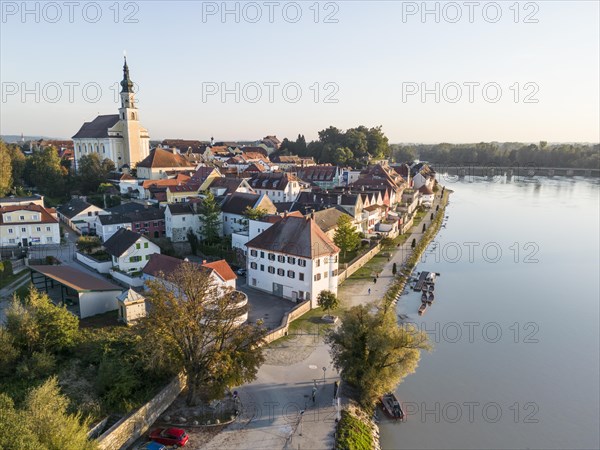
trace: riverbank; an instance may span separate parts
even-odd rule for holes
[[[421,221],[412,228],[417,231],[412,233],[395,249],[390,249],[391,253],[386,264],[381,267],[382,276],[377,273],[374,278],[377,283],[372,283],[372,276],[358,280],[349,279],[344,284],[338,296],[346,303],[342,306],[350,307],[360,304],[372,304],[386,308],[393,307],[402,294],[409,278],[427,247],[440,231],[451,191],[445,188],[436,195],[432,208],[433,216],[426,214]],[[336,448],[361,448],[366,440],[366,429],[377,430],[372,433],[373,439],[372,447],[363,448],[380,448],[378,427],[372,419],[370,414],[352,402],[345,406],[344,411],[352,411],[346,422],[342,421],[337,425],[336,440]],[[398,273],[394,276],[393,271],[394,264],[398,269]],[[424,225],[426,231],[418,232]],[[415,246],[411,246],[414,238]],[[353,444],[348,447],[348,443]]]

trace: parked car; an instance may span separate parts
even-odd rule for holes
[[[152,441],[150,441],[137,448],[137,450],[168,450],[166,446],[160,443]]]
[[[247,270],[243,268],[241,268],[236,271],[236,273],[237,275],[242,276],[246,276]]]
[[[185,430],[178,428],[170,427],[172,428],[159,428],[152,431],[149,436],[150,439],[156,442],[167,445],[175,445],[179,447],[183,446],[187,443],[189,438]]]

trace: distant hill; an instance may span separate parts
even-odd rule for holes
[[[29,136],[25,135],[23,137],[25,141],[38,140],[42,139],[49,140],[70,140],[70,138],[51,137],[38,135],[39,136]],[[0,135],[0,139],[7,143],[19,143],[21,140],[21,135]]]

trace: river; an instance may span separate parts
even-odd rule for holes
[[[416,372],[408,376],[395,392],[409,414],[406,423],[392,423],[384,419],[380,422],[381,444],[383,449],[443,449],[454,448],[501,449],[524,448],[557,449],[600,448],[599,427],[599,297],[599,180],[582,178],[496,179],[474,178],[458,180],[443,176],[440,181],[454,191],[446,211],[447,221],[416,270],[438,271],[434,303],[421,318],[416,314],[421,296],[413,291],[402,297],[397,306],[397,314],[407,314],[410,321],[427,331],[434,345],[432,352],[424,352]]]

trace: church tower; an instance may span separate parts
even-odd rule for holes
[[[119,119],[123,126],[122,132],[123,140],[123,150],[124,161],[118,166],[128,165],[131,170],[137,163],[145,158],[149,152],[149,139],[147,131],[140,125],[139,118],[139,112],[135,104],[135,98],[133,88],[133,83],[130,78],[128,65],[125,56],[123,70],[123,79],[121,82],[121,106],[119,109]]]

